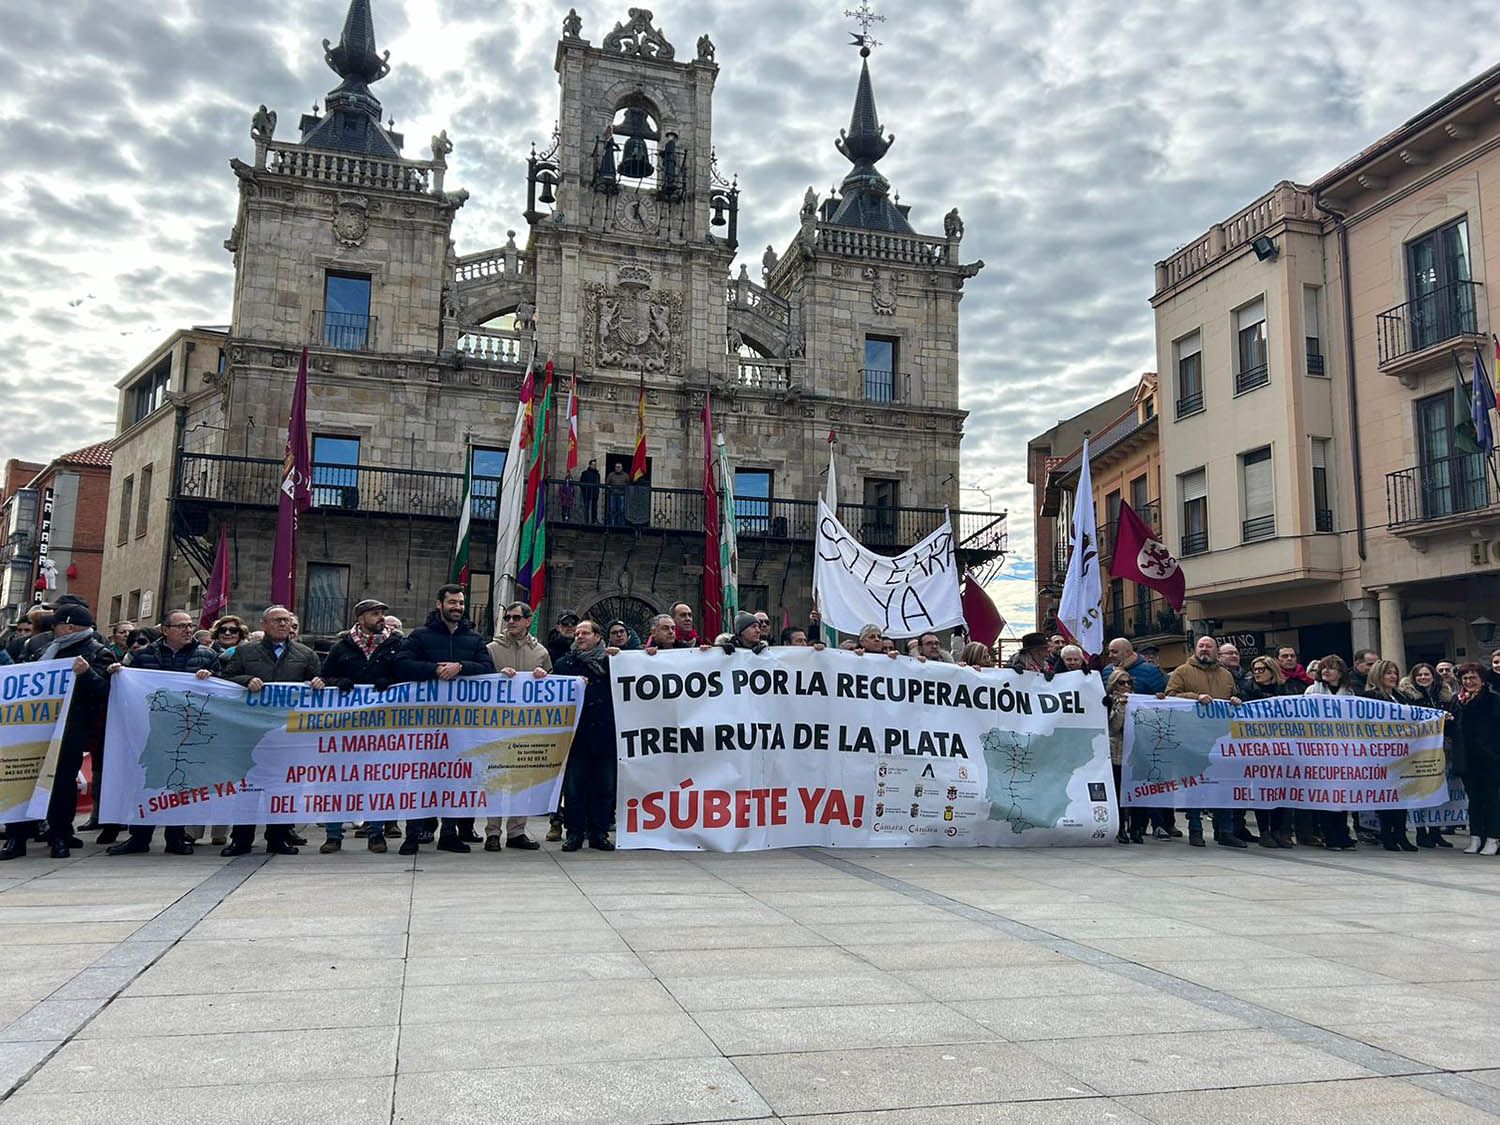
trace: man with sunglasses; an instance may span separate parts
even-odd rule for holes
[[[552,670],[552,660],[547,648],[530,633],[533,611],[526,603],[517,601],[504,606],[501,630],[486,647],[495,666],[503,676],[528,674],[536,678],[544,678]],[[541,846],[526,834],[527,816],[504,817],[505,840],[503,846],[501,839],[502,818],[490,817],[486,821],[484,851],[499,852],[504,847],[526,850],[537,850]]]
[[[192,673],[199,679],[209,679],[221,671],[219,656],[209,647],[198,643],[195,638],[195,623],[192,615],[184,610],[173,610],[164,615],[160,624],[162,634],[159,639],[127,655],[123,663],[112,666],[111,674],[122,666],[142,670]],[[107,848],[107,854],[116,856],[149,852],[155,825],[132,825],[125,840]],[[168,854],[191,856],[194,850],[185,826],[169,825],[164,828],[165,849]]]

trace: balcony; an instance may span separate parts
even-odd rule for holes
[[[1238,395],[1246,393],[1269,383],[1268,364],[1262,363],[1235,373],[1234,394]]]
[[[1271,514],[1242,521],[1242,542],[1247,543],[1275,537],[1275,514]]]
[[[786,391],[792,384],[790,361],[759,358],[740,358],[737,363],[736,380],[739,386],[750,388],[777,391]]]
[[[529,333],[511,332],[482,328],[466,329],[459,335],[455,343],[455,351],[466,359],[512,366],[524,366],[530,358],[531,337]]]
[[[1110,604],[1105,616],[1106,640],[1119,636],[1138,642],[1150,638],[1181,634],[1183,630],[1183,618],[1162,598],[1149,597],[1135,603],[1123,604]]]
[[[1120,520],[1116,517],[1103,526],[1100,535],[1099,549],[1101,559],[1108,559],[1112,557],[1118,538]],[[1160,505],[1159,499],[1137,507],[1135,512],[1147,526],[1153,535],[1160,536],[1161,532]]]
[[[314,464],[312,471],[313,510],[333,515],[393,516],[456,521],[463,498],[464,474],[380,467]],[[637,485],[615,491],[601,484],[590,491],[577,482],[550,480],[547,484],[546,508],[549,525],[627,531],[646,530],[703,534],[704,520],[702,490]],[[176,499],[188,503],[270,509],[278,507],[282,460],[185,453],[180,454],[180,484]],[[944,509],[840,504],[838,517],[865,545],[878,551],[907,548],[931,532],[943,519]],[[816,501],[773,497],[737,500],[737,530],[740,537],[811,542],[818,514]],[[1006,552],[1005,514],[957,510],[952,513],[958,550],[993,558]],[[489,477],[474,477],[470,511],[474,520],[494,521],[501,481]]]
[[[1463,281],[1439,288],[1376,316],[1378,366],[1384,373],[1402,375],[1436,357],[1429,353],[1444,354],[1454,342],[1465,345],[1475,342],[1484,343],[1479,334],[1477,307],[1481,296],[1479,282]]]
[[[1203,396],[1201,392],[1188,395],[1178,399],[1176,403],[1176,418],[1180,419],[1203,411],[1205,407]]]
[[[1320,533],[1332,533],[1334,529],[1334,514],[1331,509],[1319,508],[1315,510],[1315,532]]]
[[[377,343],[377,317],[333,310],[314,310],[310,342],[346,351],[360,351],[374,349]]]
[[[1180,557],[1187,557],[1208,552],[1208,535],[1207,530],[1184,533],[1181,538],[1181,544]]]
[[[866,401],[878,403],[890,403],[897,400],[897,390],[900,377],[893,370],[862,368],[862,381],[863,397]]]
[[[1309,346],[1306,356],[1306,372],[1308,376],[1321,377],[1326,376],[1325,356],[1312,345],[1317,342],[1309,339]]]
[[[1387,474],[1386,485],[1389,529],[1400,532],[1439,527],[1445,521],[1459,527],[1471,527],[1474,514],[1500,505],[1500,489],[1492,473],[1486,471],[1485,458],[1478,454],[1463,454],[1428,462]]]

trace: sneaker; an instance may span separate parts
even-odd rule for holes
[[[1154,838],[1160,840],[1164,840],[1172,838],[1170,832],[1164,827],[1156,827],[1153,833]]]
[[[319,853],[325,855],[337,853],[341,850],[341,839],[329,838],[320,846]]]
[[[485,852],[498,852],[502,850],[503,846],[500,836],[496,835],[489,835],[485,838],[484,845]]]
[[[552,824],[549,828],[545,836],[546,842],[557,842],[563,839],[563,829],[561,825]]]

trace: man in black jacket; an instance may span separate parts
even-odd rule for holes
[[[89,739],[108,703],[108,669],[115,661],[107,642],[95,632],[93,617],[85,606],[76,603],[59,606],[52,615],[50,641],[33,659],[71,659],[75,684],[62,737],[56,772],[52,784],[47,819],[51,858],[68,858],[73,841],[72,832],[78,797],[76,780]],[[7,824],[5,845],[0,850],[0,861],[24,856],[27,841],[36,827],[31,821]]]
[[[354,606],[355,625],[339,637],[323,661],[323,678],[330,684],[346,691],[358,685],[368,685],[382,691],[397,679],[395,661],[404,637],[400,631],[387,623],[388,607],[378,599],[367,598]],[[387,852],[384,821],[366,821],[366,837],[369,850],[378,853]],[[320,854],[331,854],[342,850],[343,822],[329,822],[324,825],[326,838],[320,849]]]
[[[162,634],[160,639],[126,656],[123,664],[114,664],[112,672],[123,666],[143,670],[192,673],[199,679],[208,679],[220,672],[220,659],[212,648],[197,643],[194,637],[195,624],[192,615],[183,609],[167,613],[161,622]],[[154,832],[154,824],[131,826],[127,839],[106,849],[109,855],[123,855],[149,852]],[[169,825],[164,828],[165,849],[168,854],[193,855],[193,844],[187,839],[185,826]]]
[[[585,620],[577,626],[573,648],[553,665],[554,675],[582,676],[586,681],[579,721],[566,763],[563,786],[563,814],[567,831],[562,852],[578,851],[586,838],[593,849],[613,852],[615,846],[608,836],[616,799],[617,771],[615,721],[608,658],[620,650],[607,646],[596,623]]]
[[[261,621],[262,639],[238,645],[223,666],[221,676],[246,687],[251,694],[258,693],[267,682],[301,682],[320,689],[326,685],[321,675],[321,663],[315,651],[292,638],[294,615],[285,606],[273,605],[264,610]],[[294,824],[267,824],[265,834],[267,855],[297,855],[297,849],[292,842]],[[221,852],[221,856],[229,857],[248,854],[254,839],[255,825],[235,825],[228,845]]]
[[[458,585],[448,584],[438,588],[435,605],[425,624],[415,629],[405,637],[396,657],[397,682],[423,682],[489,674],[497,672],[488,650],[486,641],[466,617],[464,589]],[[446,818],[442,819],[437,849],[467,854],[471,842],[481,842],[473,827],[473,818]],[[431,820],[410,822],[400,850],[401,855],[415,855],[419,849],[418,828],[431,831]]]

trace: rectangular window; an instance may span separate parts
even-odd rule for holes
[[[141,590],[137,589],[129,592],[127,600],[127,608],[126,615],[127,619],[139,624],[142,596]]]
[[[1208,551],[1207,491],[1206,468],[1200,468],[1178,476],[1181,505],[1182,539],[1180,555],[1187,556]]]
[[[896,382],[899,342],[895,337],[867,336],[865,342],[865,359],[863,375],[864,395],[865,399],[873,402],[888,403],[896,400]]]
[[[137,538],[143,537],[147,532],[150,512],[153,472],[153,465],[149,464],[139,470],[138,496],[136,513],[135,534]]]
[[[1149,523],[1149,518],[1146,513],[1149,504],[1148,485],[1148,478],[1144,474],[1134,478],[1130,482],[1130,504],[1137,514]]]
[[[353,350],[363,349],[370,343],[373,335],[370,313],[371,275],[328,271],[325,277],[325,294],[322,338],[324,343],[332,347]]]
[[[115,625],[119,624],[124,619],[122,615],[123,611],[124,600],[123,595],[115,595],[111,598],[110,605],[110,615],[109,624],[111,628]]]
[[[1469,240],[1466,219],[1460,219],[1408,243],[1406,249],[1410,311],[1409,315],[1410,351],[1418,351],[1456,336],[1476,333],[1475,297],[1469,262]]]
[[[169,352],[154,368],[135,383],[129,390],[129,425],[137,423],[150,415],[166,403],[166,397],[170,387],[172,358]]]
[[[503,475],[506,453],[504,449],[474,447],[471,452],[472,495],[471,517],[481,519],[496,519],[500,486]]]
[[[773,630],[779,633],[780,625],[780,612],[773,612],[769,603],[769,585],[749,585],[741,583],[738,587],[739,604],[741,609],[749,612],[766,611],[771,619]]]
[[[1235,312],[1236,349],[1235,394],[1240,394],[1264,385],[1269,382],[1264,298],[1259,298]]]
[[[1112,579],[1109,584],[1108,597],[1109,601],[1106,628],[1109,635],[1106,642],[1116,636],[1126,636],[1126,609],[1123,579]]]
[[[315,434],[312,440],[312,497],[314,506],[358,510],[360,502],[359,489],[360,438]]]
[[[1112,490],[1105,497],[1105,529],[1103,541],[1100,545],[1105,556],[1111,554],[1118,534],[1120,509],[1122,505],[1122,493],[1118,490]]]
[[[897,530],[899,499],[899,480],[867,477],[863,481],[864,497],[862,527],[864,543],[868,545],[894,545],[897,540]]]
[[[117,516],[117,545],[123,545],[128,541],[130,532],[132,518],[134,514],[134,474],[124,478],[121,491]]]
[[[493,572],[471,570],[466,602],[468,616],[478,629],[485,631],[485,635],[494,635],[499,632],[499,626],[504,623],[500,620],[499,607],[492,606],[493,594]]]
[[[1320,310],[1321,289],[1317,286],[1305,285],[1303,289],[1303,309],[1306,355],[1306,373],[1310,376],[1322,376],[1326,374],[1320,326],[1321,321]]]
[[[772,472],[768,470],[735,468],[734,473],[734,485],[736,516],[736,528],[740,534],[767,535],[770,529],[770,500],[772,493]]]
[[[1239,458],[1242,490],[1242,503],[1244,516],[1242,524],[1242,541],[1248,542],[1275,537],[1274,490],[1274,475],[1270,446],[1242,454]]]
[[[1334,515],[1329,483],[1329,456],[1330,438],[1313,438],[1311,448],[1312,487],[1314,512],[1315,530],[1320,533],[1330,533],[1334,531]]]
[[[350,567],[346,565],[308,563],[307,568],[307,582],[305,603],[301,617],[301,631],[304,637],[312,635],[333,636],[348,627],[348,587]]]
[[[1422,519],[1433,519],[1477,509],[1485,506],[1484,458],[1478,454],[1462,452],[1454,442],[1455,420],[1466,416],[1465,403],[1460,403],[1455,411],[1456,391],[1452,390],[1418,400],[1415,405],[1419,464],[1418,469]]]
[[[1177,373],[1176,402],[1176,418],[1181,418],[1202,411],[1204,407],[1202,376],[1201,337],[1197,330],[1174,342],[1174,365]]]

